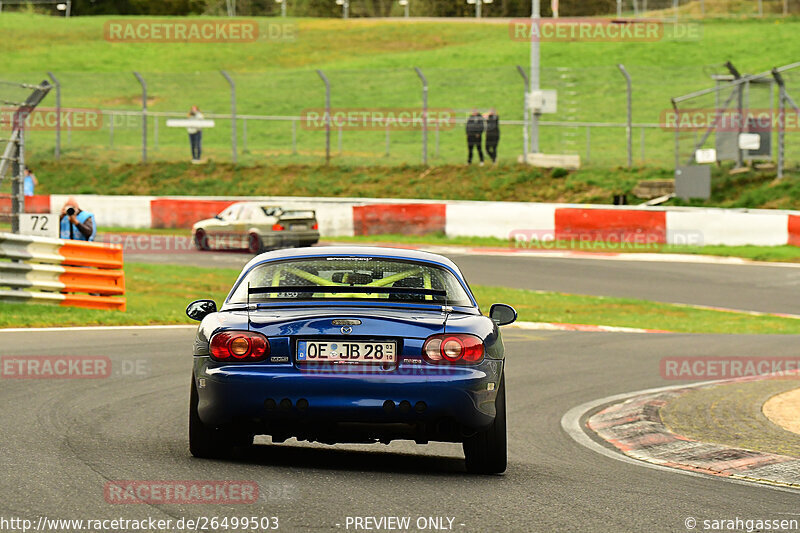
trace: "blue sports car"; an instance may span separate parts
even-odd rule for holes
[[[187,316],[201,321],[195,341],[190,403],[190,451],[194,456],[208,458],[226,456],[234,447],[252,445],[254,435],[270,435],[274,443],[293,438],[324,443],[387,443],[395,439],[409,439],[421,444],[431,441],[462,442],[469,473],[501,473],[507,465],[504,351],[499,326],[516,321],[516,310],[504,304],[493,304],[488,317],[483,316],[461,272],[453,262],[436,254],[388,248],[330,247],[274,251],[257,256],[245,266],[220,310],[212,300],[199,300],[188,305]]]

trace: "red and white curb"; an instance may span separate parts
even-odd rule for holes
[[[692,390],[729,383],[765,379],[765,376],[758,376],[660,388],[619,395],[586,403],[571,409],[562,418],[562,428],[577,442],[609,457],[626,462],[687,475],[702,476],[711,475],[730,482],[750,484],[755,483],[765,487],[792,492],[800,492],[800,459],[793,457],[702,442],[672,433],[663,425],[659,413],[660,409],[670,401]],[[612,446],[614,450],[604,446],[590,437],[588,430]]]

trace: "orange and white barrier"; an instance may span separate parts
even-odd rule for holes
[[[60,305],[98,309],[126,310],[124,277],[122,247],[118,245],[103,244],[0,233],[0,300],[33,303],[56,303]],[[6,258],[15,261],[1,261]]]

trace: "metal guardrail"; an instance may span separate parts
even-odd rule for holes
[[[54,303],[64,306],[126,311],[125,289],[122,246],[113,244],[95,243],[0,233],[0,301],[11,301],[23,303]]]

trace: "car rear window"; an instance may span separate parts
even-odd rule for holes
[[[473,306],[469,296],[452,272],[442,267],[426,263],[382,258],[360,257],[329,257],[325,258],[308,258],[269,262],[253,268],[240,283],[229,300],[230,303],[245,303],[248,298],[248,283],[250,290],[250,302],[306,301],[311,300],[339,300],[409,302],[463,306]],[[354,288],[353,292],[348,292],[346,288]]]

